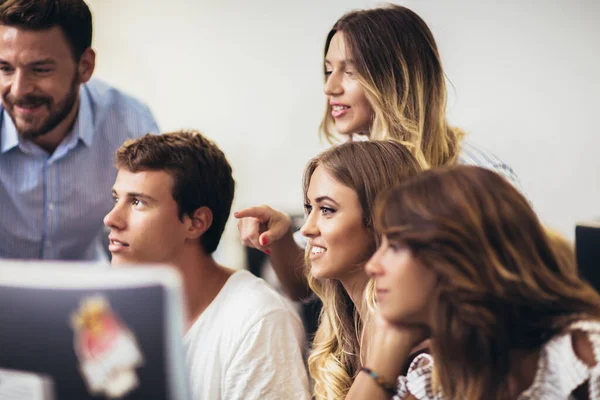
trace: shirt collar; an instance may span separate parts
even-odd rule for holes
[[[2,121],[0,127],[1,130],[0,135],[0,153],[5,153],[18,145],[19,143],[18,135],[15,127],[9,115],[4,108],[0,106],[0,110],[3,110],[0,114],[0,118]]]
[[[92,110],[90,96],[84,85],[81,85],[79,100],[80,101],[78,114],[72,130],[75,138],[82,140],[85,145],[89,147],[92,144],[94,131]]]
[[[74,124],[72,129],[65,138],[66,140],[71,139],[76,143],[78,139],[81,139],[85,145],[89,147],[92,143],[94,130],[93,127],[93,118],[90,98],[85,86],[80,87],[79,106],[79,110]],[[8,112],[0,105],[0,117],[1,121],[0,130],[0,153],[5,153],[19,145],[20,139],[15,126]]]

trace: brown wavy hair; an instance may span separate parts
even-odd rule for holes
[[[428,171],[406,182],[383,196],[378,202],[376,214],[376,227],[390,239],[406,244],[415,258],[438,275],[433,326],[433,354],[436,361],[434,375],[445,397],[474,399],[489,398],[501,399],[509,397],[507,381],[513,350],[537,351],[554,335],[568,330],[573,322],[583,319],[600,319],[600,296],[586,283],[579,278],[570,261],[557,253],[545,230],[527,201],[509,182],[492,171],[470,166],[455,166]]]
[[[370,282],[364,290],[364,307],[359,311],[340,282],[334,279],[317,280],[310,273],[309,247],[307,245],[305,261],[307,266],[306,273],[310,287],[323,303],[318,327],[308,361],[309,371],[315,383],[314,390],[316,399],[340,399],[344,398],[361,366],[361,345],[363,334],[363,329],[367,324],[375,303],[373,286]],[[373,226],[373,214],[376,198],[380,192],[389,189],[422,171],[422,167],[409,149],[399,142],[390,140],[376,141],[350,142],[335,146],[312,159],[307,165],[304,175],[304,200],[308,203],[307,194],[311,178],[317,167],[321,166],[338,181],[356,192],[361,206],[364,228],[372,234],[372,250],[367,258],[371,256],[381,241]],[[364,269],[365,260],[359,260],[348,268]]]
[[[440,56],[432,33],[426,23],[413,10],[397,5],[390,5],[372,9],[352,11],[344,15],[336,22],[326,38],[324,54],[326,58],[333,36],[338,32],[344,33],[346,47],[354,59],[357,79],[361,84],[374,111],[374,118],[370,133],[371,139],[394,139],[411,144],[417,158],[423,159],[432,167],[450,164],[456,160],[460,143],[464,134],[460,129],[449,126],[446,117],[446,84]],[[336,142],[335,125],[331,112],[331,107],[327,101],[324,117],[319,130],[331,144]]]

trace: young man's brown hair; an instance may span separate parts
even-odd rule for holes
[[[78,61],[85,50],[91,47],[92,37],[92,16],[88,6],[83,0],[0,0],[0,25],[11,26],[27,30],[45,30],[58,26],[62,31],[72,49],[74,59]]]
[[[160,135],[148,134],[138,139],[125,142],[116,153],[116,168],[125,169],[133,173],[146,170],[155,171],[165,171],[173,177],[172,195],[178,205],[180,220],[185,215],[192,216],[195,210],[204,206],[211,210],[213,217],[212,226],[201,236],[201,243],[206,254],[211,254],[216,250],[229,215],[234,194],[235,183],[232,174],[232,169],[223,152],[212,142],[196,131],[179,131]]]

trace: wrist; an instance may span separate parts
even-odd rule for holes
[[[387,394],[392,396],[396,394],[396,379],[398,378],[391,379],[382,375],[377,371],[367,367],[363,367],[359,370],[367,375]]]
[[[404,348],[395,347],[393,351],[384,351],[387,349],[373,349],[374,351],[368,355],[366,362],[367,366],[376,370],[379,374],[387,379],[395,380],[398,376],[402,374],[402,369],[408,359],[410,352],[409,345]]]

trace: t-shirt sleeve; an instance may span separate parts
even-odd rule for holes
[[[290,312],[283,310],[277,310],[267,315],[255,324],[251,328],[241,340],[239,347],[226,371],[223,386],[222,399],[297,399],[301,400],[310,399],[307,373],[302,354],[303,342],[302,325]]]

